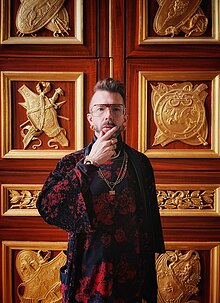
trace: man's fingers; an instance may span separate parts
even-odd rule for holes
[[[101,130],[100,133],[99,138],[103,137],[105,133]]]
[[[111,139],[111,137],[115,132],[118,128],[118,126],[114,126],[114,127],[106,132],[102,137],[104,139],[108,140],[110,137]]]

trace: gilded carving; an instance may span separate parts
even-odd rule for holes
[[[189,302],[198,303],[198,300],[188,301],[194,294],[198,293],[198,284],[201,278],[200,275],[201,272],[200,259],[198,252],[194,250],[191,250],[184,253],[179,250],[174,251],[167,251],[159,256],[156,262],[156,266],[158,283],[158,303],[165,303],[169,302],[176,303],[185,303]]]
[[[159,7],[155,16],[153,26],[154,30],[158,35],[163,36],[171,35],[173,37],[183,31],[186,37],[193,36],[201,36],[207,30],[208,20],[200,6],[202,0],[157,0]]]
[[[31,302],[54,303],[61,303],[62,301],[61,289],[60,280],[60,267],[64,265],[66,261],[66,256],[64,252],[60,252],[56,257],[49,261],[51,256],[51,252],[47,250],[45,251],[40,251],[36,252],[31,250],[23,250],[18,253],[16,260],[16,268],[19,275],[22,281],[19,285],[17,291],[19,298],[21,303]]]
[[[214,190],[158,190],[157,193],[158,204],[160,209],[200,209],[198,210],[207,209],[214,209]]]
[[[9,208],[12,209],[16,208],[21,209],[35,209],[36,207],[36,202],[40,192],[40,190],[17,190],[11,189],[9,190],[10,194],[9,196],[10,198],[10,202],[9,200],[10,205]]]
[[[61,128],[58,122],[58,118],[62,118],[68,120],[68,118],[58,115],[57,114],[56,110],[60,108],[66,101],[63,101],[56,103],[57,99],[64,94],[62,88],[55,89],[55,92],[50,99],[47,95],[51,90],[51,86],[50,82],[39,82],[36,86],[36,90],[38,94],[32,92],[25,84],[18,90],[25,100],[25,103],[18,103],[22,106],[27,110],[26,112],[28,120],[21,124],[20,127],[22,128],[21,133],[23,140],[24,150],[32,142],[30,141],[38,140],[38,144],[34,144],[31,148],[36,149],[42,145],[42,140],[38,137],[44,132],[48,137],[53,138],[48,141],[48,146],[57,149],[59,148],[57,144],[53,143],[58,142],[62,146],[68,146],[69,142],[66,136],[66,130],[63,128]]]
[[[45,0],[21,0],[21,3],[17,12],[16,21],[17,32],[18,36],[22,36],[31,34],[32,36],[36,36],[38,31],[44,27],[53,32],[53,36],[56,37],[67,35],[69,35],[68,31],[70,30],[69,25],[69,17],[68,13],[66,9],[63,5],[64,5],[65,0],[49,0],[51,1]]]
[[[201,145],[199,144],[208,145],[206,141],[208,134],[208,125],[206,119],[206,115],[204,103],[208,93],[206,92],[207,86],[206,84],[200,84],[193,87],[193,83],[188,82],[182,83],[175,83],[171,85],[167,85],[163,83],[159,83],[157,86],[151,85],[152,89],[151,100],[154,113],[154,119],[157,129],[154,139],[153,146],[160,144],[164,147],[164,146],[173,141],[178,140],[190,145]]]

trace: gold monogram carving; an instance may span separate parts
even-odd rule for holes
[[[53,36],[58,37],[60,35],[64,36],[64,34],[69,35],[68,31],[70,30],[69,25],[69,17],[68,13],[66,9],[63,5],[65,0],[20,0],[21,2],[20,6],[17,12],[16,21],[16,26],[18,30],[17,32],[18,36],[23,36],[26,34],[31,34],[32,36],[36,36],[36,32],[44,27],[53,32]]]
[[[201,269],[200,262],[200,258],[198,252],[191,250],[185,253],[178,250],[174,251],[169,251],[159,256],[156,262],[156,266],[158,283],[158,303],[185,303],[189,302],[198,303],[196,300],[188,301],[194,294],[198,293],[198,288],[197,286],[201,278],[200,275]]]
[[[21,209],[32,209],[36,208],[36,202],[38,198],[40,191],[41,190],[22,190],[20,191],[11,189],[10,191],[9,189],[10,195],[10,209],[18,208]]]
[[[198,210],[207,209],[214,209],[214,190],[204,190],[206,191],[198,190],[178,190],[174,191],[170,190],[164,191],[166,190],[161,190],[157,191],[157,196],[158,202],[160,209],[200,209]]]
[[[164,146],[173,141],[179,140],[187,144],[193,145],[208,144],[206,141],[208,133],[208,127],[206,119],[204,103],[208,94],[205,90],[207,89],[207,85],[203,84],[193,86],[190,82],[185,82],[183,83],[175,83],[171,85],[167,85],[163,83],[159,83],[157,86],[151,85],[152,89],[151,99],[154,112],[154,120],[157,127],[157,131],[155,135],[153,145],[159,145]]]
[[[200,7],[201,0],[157,0],[159,7],[155,16],[153,26],[154,30],[158,35],[163,36],[170,35],[173,37],[178,34],[182,31],[184,32],[186,37],[189,36],[200,36],[207,30],[208,20],[204,14],[204,13]]]
[[[27,114],[28,120],[21,124],[20,127],[22,127],[21,134],[23,138],[24,150],[29,145],[32,140],[38,140],[39,143],[32,146],[32,148],[35,149],[42,145],[42,140],[38,137],[44,132],[48,137],[53,138],[48,141],[48,146],[53,148],[58,149],[58,145],[52,143],[57,142],[62,146],[68,146],[69,144],[68,140],[66,137],[66,130],[60,127],[57,118],[62,118],[68,120],[68,118],[58,115],[57,114],[56,110],[60,108],[66,101],[55,103],[60,95],[64,94],[62,89],[60,88],[55,89],[55,93],[51,98],[47,97],[47,93],[51,91],[51,84],[48,82],[39,82],[36,86],[36,90],[39,94],[36,94],[29,89],[25,84],[18,90],[25,100],[25,103],[18,103],[22,106],[27,110]]]
[[[60,267],[64,265],[66,261],[66,255],[62,251],[55,257],[50,261],[51,253],[50,251],[39,251],[37,252],[33,251],[23,250],[18,253],[16,260],[16,268],[19,275],[22,281],[18,287],[18,295],[21,303],[31,302],[54,303],[62,303],[62,298],[60,284],[60,272],[59,274]]]

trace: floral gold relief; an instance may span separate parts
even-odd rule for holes
[[[18,191],[18,190],[11,189],[9,190],[10,194],[9,196],[10,200],[9,203],[10,201],[9,209],[15,209],[13,208],[24,209],[36,209],[36,204],[40,191],[41,190],[22,190]]]
[[[64,265],[66,261],[66,256],[63,251],[61,252],[51,260],[49,260],[51,257],[51,251],[47,250],[43,251],[21,250],[18,254],[16,258],[16,268],[19,275],[22,281],[18,286],[17,292],[21,303],[32,302],[57,303],[61,303],[62,301],[60,278],[60,267]]]
[[[154,119],[157,129],[154,139],[153,145],[159,145],[164,146],[173,141],[178,140],[190,145],[207,145],[208,127],[204,103],[208,94],[205,90],[207,89],[207,85],[201,84],[193,86],[193,84],[189,82],[185,82],[183,83],[175,83],[171,85],[167,85],[163,83],[159,83],[157,86],[151,85],[152,89],[151,101],[154,112]]]
[[[53,32],[53,36],[56,37],[60,35],[64,36],[65,34],[69,35],[68,31],[70,30],[69,25],[69,16],[67,11],[65,7],[63,6],[65,1],[63,0],[31,0],[29,1],[22,1],[19,8],[17,12],[16,21],[16,25],[18,32],[17,31],[18,36],[30,35],[36,36],[39,30],[44,27]]]
[[[198,252],[194,250],[190,250],[185,252],[178,250],[173,251],[166,251],[166,253],[162,254],[157,258],[156,265],[158,284],[158,303],[185,303],[187,302],[200,303],[196,300],[190,300],[193,295],[197,294],[199,290],[198,285],[201,278],[201,271],[200,258]]]
[[[48,146],[52,148],[58,149],[59,148],[58,144],[53,143],[57,142],[62,146],[66,147],[70,144],[66,136],[66,130],[60,127],[58,121],[58,117],[68,120],[68,118],[61,116],[57,115],[56,110],[60,108],[66,101],[56,102],[58,98],[64,94],[62,88],[55,89],[55,92],[50,99],[47,95],[51,90],[51,86],[50,82],[39,82],[36,87],[37,94],[33,92],[25,85],[19,88],[18,90],[25,100],[25,103],[18,103],[25,108],[28,120],[23,123],[19,126],[22,128],[21,133],[23,140],[23,145],[25,150],[32,141],[37,140],[39,144],[35,144],[32,146],[33,150],[42,145],[42,140],[38,137],[44,132],[48,137],[52,138],[48,142]]]
[[[1,184],[1,215],[4,216],[39,216],[39,214],[36,207],[36,203],[42,187],[42,185],[38,184]]]
[[[220,216],[220,184],[204,184],[200,185],[196,184],[156,184],[157,192],[157,198],[161,216]]]
[[[157,192],[157,197],[160,210],[161,209],[196,209],[200,210],[205,209],[214,209],[214,194],[215,194],[214,190],[164,190],[160,190],[158,191]]]
[[[159,7],[155,16],[153,26],[156,33],[161,36],[165,36],[170,35],[173,37],[181,32],[184,32],[186,37],[193,36],[201,36],[207,30],[208,20],[200,6],[202,0],[157,0]]]

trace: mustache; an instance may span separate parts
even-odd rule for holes
[[[108,121],[106,121],[102,126],[102,127],[107,126],[112,126],[113,127],[117,125],[115,124],[110,120]]]

